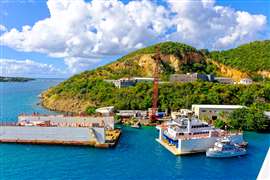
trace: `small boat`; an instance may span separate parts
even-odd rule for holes
[[[246,148],[248,146],[248,142],[244,141],[244,142],[237,144],[234,145],[238,147],[241,148]]]
[[[241,156],[246,155],[247,153],[246,149],[239,147],[234,144],[232,144],[230,140],[228,138],[224,138],[216,142],[213,148],[209,148],[206,152],[206,156],[208,157],[215,158],[225,158]]]
[[[137,122],[130,127],[135,128],[139,128],[137,129],[141,128],[141,126],[140,121]]]

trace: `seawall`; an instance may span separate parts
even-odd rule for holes
[[[0,126],[0,142],[13,143],[21,143],[44,144],[60,144],[81,145],[85,145],[94,146],[100,144],[105,144],[105,132],[104,128],[95,127],[91,128],[87,127],[50,127],[28,126]]]

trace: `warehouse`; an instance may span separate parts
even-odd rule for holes
[[[196,116],[203,120],[215,120],[219,117],[220,113],[229,113],[237,109],[243,108],[246,106],[236,105],[206,105],[203,104],[199,105],[192,105],[192,110]]]

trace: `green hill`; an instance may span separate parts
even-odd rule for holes
[[[237,47],[237,48],[224,51],[217,51],[211,52],[210,57],[214,60],[222,63],[229,66],[249,73],[254,74],[258,73],[260,71],[266,71],[270,72],[270,40],[265,40],[267,41],[257,41]]]
[[[164,42],[147,47],[133,52],[121,58],[110,64],[103,66],[91,71],[87,71],[79,75],[82,77],[88,78],[93,76],[98,77],[105,79],[116,79],[124,77],[141,76],[145,76],[152,77],[152,74],[155,63],[152,57],[156,52],[156,47],[159,46],[162,54],[162,61],[159,65],[160,72],[162,80],[168,80],[168,75],[174,73],[200,72],[203,73],[215,73],[215,66],[211,63],[207,63],[206,58],[205,52],[196,49],[188,45],[183,44],[174,42]]]
[[[152,87],[152,83],[139,83],[134,87],[118,89],[113,84],[102,81],[105,79],[116,79],[124,77],[141,76],[151,77],[155,63],[152,57],[156,51],[158,45],[162,54],[162,61],[159,65],[161,80],[167,80],[170,74],[177,73],[197,72],[217,74],[226,76],[228,74],[222,74],[221,69],[212,58],[228,51],[210,53],[206,50],[198,50],[190,46],[184,44],[172,42],[165,42],[144,48],[131,53],[109,64],[90,71],[86,71],[72,77],[56,86],[49,89],[42,94],[42,105],[53,110],[79,113],[80,112],[91,112],[94,108],[113,105],[118,109],[146,109],[151,107]],[[192,104],[196,103],[213,104],[237,104],[250,105],[258,103],[263,103],[266,107],[270,101],[270,85],[266,83],[264,84],[255,84],[250,86],[234,85],[223,85],[214,83],[210,83],[194,82],[196,83],[172,84],[162,84],[159,88],[159,108],[163,110],[167,109],[174,110],[182,108],[187,108]],[[230,66],[223,65],[228,69],[225,71],[231,75],[236,71],[230,67],[239,68],[230,64]],[[243,76],[240,74],[250,73],[259,69],[246,71],[242,68],[243,72],[237,70],[236,76]],[[263,61],[262,58],[257,58],[251,63],[258,62]],[[246,61],[241,59],[242,55],[237,55],[239,62]],[[255,44],[268,43],[268,41],[263,42],[255,42]],[[270,52],[260,52],[267,55]],[[245,45],[238,48],[242,48],[249,45]],[[223,63],[220,59],[217,61]],[[270,61],[266,67],[269,67]],[[255,47],[250,49],[256,49]]]

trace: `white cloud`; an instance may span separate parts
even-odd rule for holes
[[[45,53],[55,57],[66,57],[95,58],[106,55],[114,55],[139,48],[153,42],[161,34],[165,32],[168,19],[165,17],[167,12],[164,7],[156,5],[149,1],[131,2],[125,5],[121,2],[116,0],[106,1],[94,0],[90,3],[87,3],[82,0],[73,1],[53,0],[47,2],[51,17],[36,22],[34,26],[24,26],[21,31],[17,29],[12,29],[8,32],[2,35],[1,39],[4,44],[20,51],[32,51]]]
[[[65,58],[64,60],[66,65],[67,65],[69,72],[69,73],[74,74],[78,72],[81,72],[87,70],[94,69],[99,62],[101,60],[97,59],[82,58],[76,57],[71,57],[69,58]]]
[[[0,36],[0,40],[3,45],[13,48],[19,51],[44,53],[53,57],[62,57],[72,73],[89,68],[99,60],[104,59],[108,56],[123,54],[135,49],[143,47],[150,44],[166,40],[178,41],[190,44],[199,48],[228,48],[260,38],[260,34],[264,29],[267,23],[267,18],[263,15],[254,15],[247,12],[238,11],[231,8],[217,5],[214,0],[188,0],[176,1],[168,0],[168,6],[158,5],[150,0],[134,1],[125,4],[118,0],[110,0],[106,1],[94,0],[90,2],[86,2],[82,0],[49,0],[47,3],[51,17],[36,22],[33,26],[23,26],[21,30],[14,28],[4,33]]]
[[[175,39],[179,41],[186,42],[192,45],[200,48],[223,49],[231,48],[236,46],[240,44],[246,43],[259,38],[260,33],[265,29],[267,22],[267,18],[263,15],[253,15],[247,12],[237,11],[231,8],[222,6],[215,5],[215,0],[203,0],[199,1],[169,1],[172,12],[177,13],[173,20],[177,30],[168,37],[171,39]]]
[[[39,77],[64,77],[66,74],[66,72],[56,68],[52,65],[40,63],[30,60],[24,60],[4,59],[0,59],[0,72],[1,76],[20,76]]]
[[[7,31],[7,29],[4,25],[0,24],[0,33],[2,31],[3,32]]]
[[[219,38],[216,43],[217,47],[225,48],[237,42],[242,44],[253,40],[258,38],[258,33],[266,24],[266,17],[262,15],[252,15],[246,12],[239,12],[239,11],[235,13],[236,21],[236,26],[230,28],[228,32],[222,37]]]

